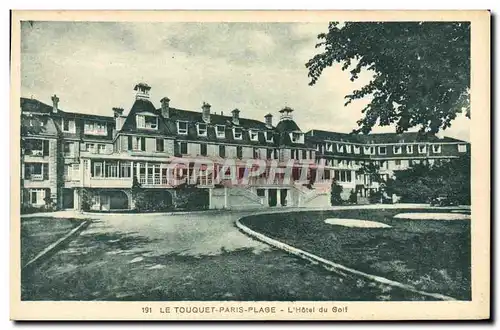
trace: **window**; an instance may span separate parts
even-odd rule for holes
[[[50,141],[46,140],[31,139],[26,141],[25,148],[25,152],[27,155],[36,156],[44,156],[49,155],[49,142]]]
[[[98,153],[101,154],[105,154],[106,152],[106,145],[104,144],[98,144]]]
[[[432,149],[433,153],[441,153],[441,145],[437,144],[433,144],[435,145],[432,145]]]
[[[121,162],[120,165],[120,177],[128,178],[131,177],[131,163],[129,162]]]
[[[326,151],[331,152],[333,152],[333,143],[326,143]]]
[[[369,155],[373,154],[372,153],[372,148],[374,147],[365,146],[363,149],[364,154]]]
[[[258,141],[258,132],[254,130],[250,130],[249,132],[250,140],[253,141]]]
[[[406,148],[406,153],[411,154],[413,154],[413,145],[407,145]]]
[[[259,149],[257,148],[253,148],[253,157],[254,159],[258,159],[259,157]]]
[[[235,140],[241,140],[242,138],[242,129],[237,127],[233,128],[233,135]]]
[[[216,125],[216,134],[217,138],[225,138],[225,126],[223,125]]]
[[[339,152],[343,153],[344,151],[344,145],[340,144],[338,144],[336,145],[337,149],[337,152]]]
[[[94,162],[93,172],[93,176],[96,177],[103,177],[103,167],[101,162]]]
[[[177,130],[178,134],[183,135],[187,135],[188,133],[188,123],[184,121],[178,121],[177,124]]]
[[[180,151],[181,155],[185,155],[188,154],[188,147],[187,142],[180,142]]]
[[[401,154],[402,152],[402,146],[393,146],[393,153],[396,154]]]
[[[237,146],[236,149],[236,154],[237,158],[241,159],[243,154],[243,151],[242,146]]]
[[[164,139],[160,138],[156,138],[156,151],[159,152],[163,152],[164,150]]]
[[[340,182],[351,182],[352,178],[352,176],[351,171],[341,170],[334,170],[334,177]]]
[[[278,149],[274,149],[274,159],[278,159],[279,157]]]
[[[291,134],[291,139],[293,143],[302,143],[303,141],[302,136],[303,138],[303,134],[302,133],[298,133],[294,132],[292,133]]]
[[[48,168],[49,164],[41,163],[26,163],[25,166],[25,178],[29,179],[30,180],[47,180],[48,178]]]
[[[115,161],[107,161],[106,164],[106,169],[105,171],[106,177],[114,178],[118,178],[119,176],[118,167],[118,163]]]
[[[154,130],[158,129],[158,118],[157,116],[149,115],[137,115],[137,128],[146,129],[154,129]]]
[[[356,154],[360,154],[360,146],[353,146],[354,152]]]
[[[267,142],[273,142],[273,132],[269,131],[265,132],[266,143]]]
[[[63,146],[63,150],[64,156],[69,157],[73,157],[74,155],[74,143],[72,142],[64,142]]]
[[[465,153],[467,150],[467,145],[463,144],[459,144],[458,147],[458,152],[463,153]]]
[[[223,145],[219,145],[219,157],[225,158],[225,146]]]
[[[383,146],[379,146],[378,149],[378,153],[381,155],[386,155],[387,153],[387,147]]]
[[[92,153],[96,153],[95,144],[91,143],[86,143],[85,146],[85,151]]]
[[[397,166],[401,166],[401,160],[395,160],[395,165]]]
[[[203,156],[207,156],[207,144],[204,144],[204,143],[200,145],[200,154]]]
[[[423,154],[427,152],[427,146],[425,145],[420,144],[422,145],[418,145],[418,152],[421,154]]]
[[[74,133],[75,133],[75,121],[73,120],[67,119],[65,118],[61,121],[63,121],[63,132]]]
[[[95,122],[85,121],[84,126],[84,134],[95,135],[107,135],[107,127],[106,123],[102,122]]]
[[[30,203],[33,205],[44,205],[46,197],[51,197],[49,196],[51,195],[47,196],[47,190],[43,189],[30,189],[29,193],[30,197]]]
[[[307,159],[307,150],[302,150],[302,159]]]
[[[268,159],[272,159],[273,153],[273,149],[268,148],[267,150],[266,148],[266,158]]]
[[[206,137],[207,135],[207,124],[203,123],[198,123],[197,126],[197,130],[198,136]]]
[[[141,137],[135,136],[136,137],[132,137],[132,150],[137,151],[145,151],[145,137]]]
[[[257,196],[261,197],[264,197],[265,195],[265,189],[258,189],[256,190]]]
[[[347,153],[351,153],[351,150],[352,146],[350,145],[345,145],[346,154]]]

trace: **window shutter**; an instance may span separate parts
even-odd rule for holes
[[[49,140],[43,140],[43,154],[44,156],[48,156],[49,154]]]
[[[141,151],[145,151],[146,150],[145,146],[146,148],[145,142],[146,142],[144,137],[141,137]]]
[[[43,178],[44,180],[48,180],[49,178],[49,164],[42,164]]]
[[[29,179],[31,174],[31,165],[29,164],[25,164],[25,170],[24,177]]]

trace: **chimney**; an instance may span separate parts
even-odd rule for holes
[[[232,120],[233,124],[238,125],[239,125],[239,116],[240,110],[236,109],[235,109],[231,111],[232,115]]]
[[[266,127],[268,128],[272,128],[272,116],[273,118],[272,114],[268,113],[270,114],[268,114],[264,116],[265,120]]]
[[[112,107],[114,119],[115,118],[122,116],[123,114],[124,109],[123,108],[115,107],[113,109]]]
[[[145,100],[149,99],[149,92],[151,88],[150,86],[145,83],[138,83],[134,88],[134,89],[136,92],[136,99],[141,99]]]
[[[210,111],[211,105],[205,102],[203,102],[202,109],[202,118],[205,123],[210,123]]]
[[[54,94],[51,99],[53,103],[53,113],[57,113],[58,111],[58,106],[59,98]]]
[[[123,116],[123,112],[124,110],[123,108],[115,107],[111,110],[113,110],[113,114],[115,119],[115,131],[120,131],[125,121],[126,117]]]
[[[169,105],[170,99],[167,97],[165,97],[160,100],[161,104],[161,113],[164,118],[169,118],[170,114],[169,112],[170,110]]]

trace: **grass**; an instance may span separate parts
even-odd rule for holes
[[[470,233],[470,221],[405,220],[392,218],[395,214],[403,212],[429,212],[421,210],[372,210],[352,210],[301,212],[244,217],[242,223],[256,231],[296,247],[349,267],[362,271],[412,285],[423,291],[437,292],[463,300],[471,300],[470,263],[471,258]],[[353,228],[331,225],[324,222],[325,218],[345,218],[375,221],[389,224],[393,228]]]
[[[27,218],[21,218],[21,265],[25,265],[28,262],[49,245],[55,242],[81,223],[81,220],[77,219],[64,219],[49,217],[31,217]]]

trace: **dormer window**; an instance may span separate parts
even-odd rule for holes
[[[427,151],[427,146],[425,145],[418,145],[418,152],[421,154],[425,154]]]
[[[441,145],[439,144],[434,144],[433,146],[432,144],[432,149],[433,153],[441,153]]]
[[[364,154],[369,155],[373,155],[375,150],[374,151],[374,147],[365,146],[364,149]]]
[[[225,126],[223,125],[216,125],[216,134],[217,138],[225,138]]]
[[[158,118],[157,116],[147,115],[137,115],[137,128],[144,129],[150,129],[154,130],[158,129]]]
[[[406,148],[406,153],[409,154],[413,154],[413,145],[407,145]]]
[[[273,132],[269,131],[265,132],[266,143],[267,142],[273,142]]]
[[[250,130],[249,132],[250,140],[253,141],[258,141],[258,131],[254,130]]]
[[[236,127],[234,128],[233,129],[233,135],[235,140],[241,140],[243,135],[242,130],[242,128]]]
[[[333,152],[333,144],[331,143],[326,143],[326,151],[331,152]]]
[[[207,135],[207,124],[203,123],[198,123],[197,126],[197,130],[198,136],[202,137],[206,137]]]
[[[188,133],[188,123],[184,121],[178,121],[177,124],[177,131],[179,135],[187,135]]]
[[[402,152],[402,146],[394,146],[393,149],[393,153],[396,154],[401,154]]]
[[[459,144],[458,147],[458,152],[463,153],[465,153],[467,150],[467,145],[465,144]]]
[[[381,155],[386,155],[387,153],[387,147],[383,146],[379,146],[378,149],[378,153]]]
[[[293,143],[303,143],[303,134],[301,133],[296,132],[292,132],[291,135],[291,139]]]
[[[344,151],[344,145],[340,144],[335,145],[337,146],[337,152],[343,153]]]
[[[360,150],[361,152],[360,147],[361,146],[353,146],[354,152],[356,154],[360,154]]]
[[[345,145],[346,154],[347,153],[351,153],[352,146],[350,145]]]
[[[107,135],[107,127],[106,123],[102,122],[95,122],[85,121],[84,126],[84,134],[93,135]]]
[[[63,119],[63,132],[74,133],[75,133],[75,122],[76,121],[64,118]]]

